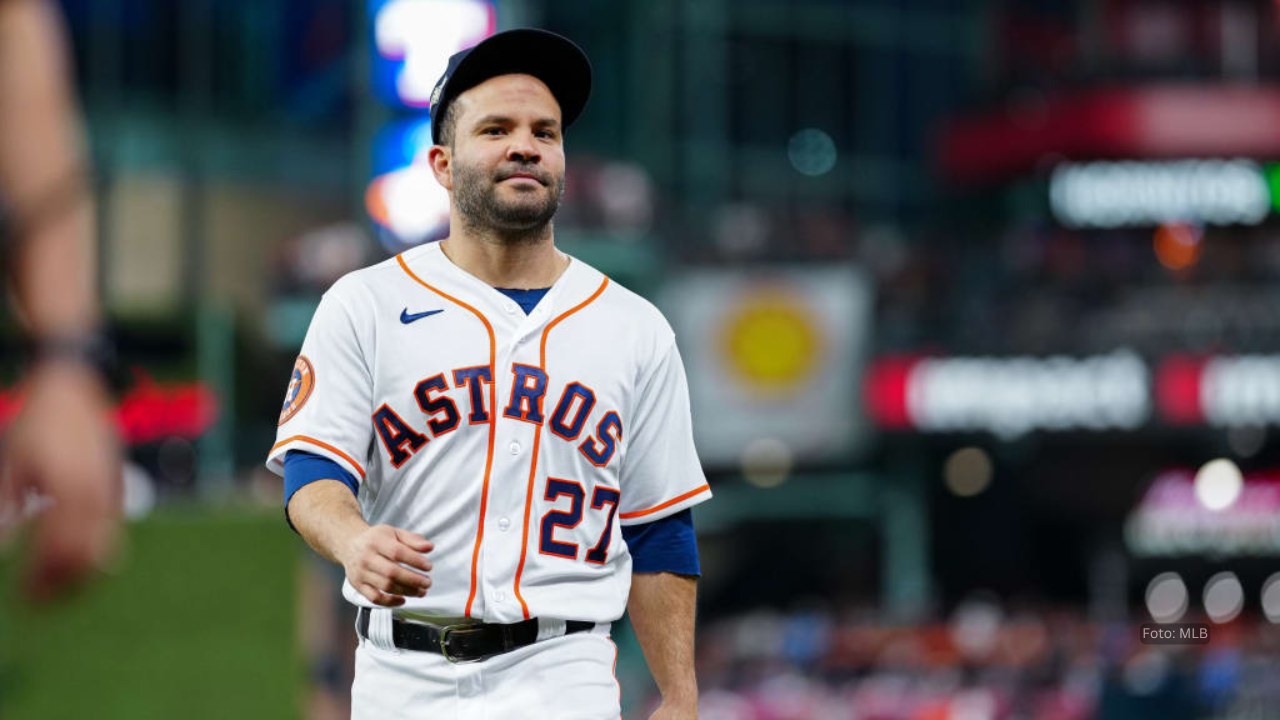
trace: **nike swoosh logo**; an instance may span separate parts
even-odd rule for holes
[[[430,310],[418,313],[410,314],[406,307],[402,312],[400,319],[403,324],[409,324],[423,318],[443,312],[443,309]]]

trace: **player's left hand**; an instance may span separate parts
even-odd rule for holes
[[[121,453],[109,416],[106,390],[94,371],[76,362],[48,362],[35,367],[27,378],[25,403],[6,438],[0,477],[0,515],[11,522],[20,519],[31,494],[38,494],[46,506],[37,517],[32,551],[25,575],[25,591],[31,599],[44,600],[63,594],[103,568],[115,548],[122,502]]]
[[[697,706],[696,702],[688,703],[681,703],[669,702],[664,700],[654,713],[650,715],[650,720],[696,720],[697,716]]]

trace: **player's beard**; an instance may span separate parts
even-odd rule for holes
[[[455,162],[453,177],[454,183],[454,198],[460,217],[466,225],[474,229],[492,232],[500,238],[515,241],[527,240],[534,241],[540,238],[556,213],[564,188],[564,176],[554,177],[544,169],[536,166],[516,166],[506,167],[496,173],[487,171],[479,167]],[[505,200],[499,197],[499,182],[517,172],[526,172],[537,177],[548,192],[519,192],[516,200]]]

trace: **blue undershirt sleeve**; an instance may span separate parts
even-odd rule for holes
[[[325,457],[304,451],[291,450],[285,455],[284,468],[284,508],[286,521],[291,529],[297,531],[288,514],[288,504],[293,495],[305,485],[323,479],[338,480],[350,488],[353,494],[358,494],[358,484],[355,478],[339,464]]]
[[[662,519],[639,525],[622,526],[622,533],[633,560],[633,573],[651,573],[668,572],[689,576],[701,576],[700,565],[691,509],[687,509]]]
[[[325,457],[312,453],[292,449],[286,455],[284,465],[284,503],[286,507],[293,494],[306,485],[322,479],[330,479],[340,481],[350,488],[353,494],[358,494],[358,484],[354,476],[337,463]]]

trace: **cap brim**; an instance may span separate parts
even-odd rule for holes
[[[508,74],[526,74],[536,77],[546,84],[560,106],[562,126],[567,128],[579,117],[589,97],[592,81],[592,70],[587,56],[575,43],[557,34],[542,30],[529,28],[512,30],[493,35],[472,48],[453,71],[440,102],[443,107],[463,93],[493,77]]]

